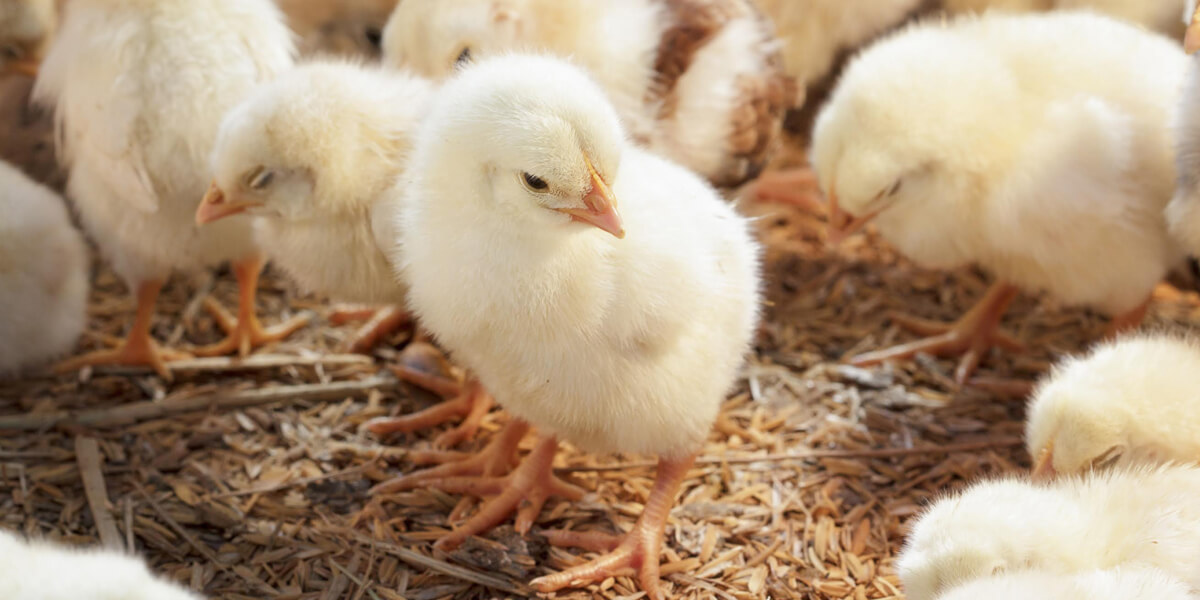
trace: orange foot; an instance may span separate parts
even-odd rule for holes
[[[400,329],[411,322],[411,316],[400,306],[371,307],[346,305],[337,307],[330,316],[330,322],[336,325],[362,320],[366,321],[343,346],[344,350],[357,353],[369,353],[383,338]]]
[[[148,366],[165,380],[170,381],[172,376],[166,364],[169,361],[192,358],[188,353],[162,348],[150,337],[151,322],[157,297],[162,286],[162,282],[153,281],[140,284],[136,291],[136,300],[137,304],[135,320],[126,338],[114,348],[92,352],[60,362],[52,369],[58,373],[66,373],[77,370],[85,366],[110,365],[135,366]]]
[[[494,403],[491,397],[478,382],[472,382],[456,397],[411,415],[402,417],[374,419],[366,424],[368,430],[380,436],[398,432],[411,432],[435,426],[460,416],[465,417],[458,426],[443,433],[434,439],[433,446],[440,448],[446,448],[454,446],[474,436],[482,422]]]
[[[695,459],[695,454],[682,459],[661,459],[655,484],[641,516],[633,529],[622,539],[592,532],[578,533],[554,530],[545,532],[547,539],[555,545],[582,547],[591,550],[608,550],[607,554],[589,562],[555,574],[537,578],[530,583],[538,592],[549,593],[569,587],[578,587],[623,574],[630,569],[635,571],[643,591],[653,600],[660,600],[662,596],[659,588],[660,556],[667,519],[676,494]]]
[[[999,329],[1000,320],[1008,306],[1015,299],[1018,289],[1002,282],[992,286],[983,299],[953,325],[900,315],[893,315],[892,319],[903,327],[919,334],[931,337],[882,350],[859,355],[850,359],[850,363],[857,366],[867,366],[893,359],[906,358],[919,353],[927,353],[940,356],[963,354],[955,372],[955,381],[960,385],[964,384],[976,369],[985,352],[992,346],[999,346],[1017,353],[1025,348],[1022,343]]]
[[[1110,340],[1139,327],[1144,320],[1146,315],[1153,300],[1153,294],[1142,303],[1130,310],[1114,317],[1107,329],[1105,338]]]
[[[239,302],[238,317],[235,319],[210,297],[205,300],[205,308],[212,314],[218,325],[228,335],[223,341],[196,349],[196,354],[200,356],[217,356],[237,352],[241,356],[247,356],[253,348],[285,338],[306,325],[310,319],[305,316],[295,317],[284,323],[269,329],[263,328],[255,313],[255,299],[258,281],[264,262],[260,257],[253,257],[233,263],[233,270],[239,285]]]
[[[826,209],[822,201],[815,174],[808,168],[795,168],[769,172],[762,175],[748,186],[746,193],[749,197],[760,202],[770,202],[793,205],[813,213],[825,213]]]

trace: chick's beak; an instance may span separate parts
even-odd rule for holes
[[[589,159],[585,155],[585,161],[590,172],[591,182],[591,187],[584,197],[585,209],[560,209],[564,213],[570,215],[573,220],[591,225],[611,234],[619,239],[624,238],[625,233],[621,219],[616,209],[617,202],[611,190],[598,174]]]
[[[1186,31],[1185,40],[1185,50],[1189,55],[1194,53],[1200,49],[1200,4],[1198,4],[1196,10],[1194,11]]]
[[[829,223],[826,242],[829,247],[837,247],[845,238],[857,232],[882,212],[888,206],[887,204],[863,216],[853,217],[840,209],[835,184],[831,184],[829,195]]]
[[[214,181],[210,185],[197,210],[195,218],[198,227],[244,211],[252,207],[260,205],[261,203],[245,201],[229,201],[225,194]]]
[[[4,72],[12,74],[18,74],[33,78],[37,77],[39,70],[39,64],[37,60],[26,58],[24,59],[10,60],[4,63]]]
[[[1053,466],[1053,442],[1051,442],[1039,452],[1032,474],[1032,479],[1036,481],[1048,481],[1053,479],[1058,475]]]

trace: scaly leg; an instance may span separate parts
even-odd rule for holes
[[[381,307],[338,307],[330,317],[330,322],[337,325],[356,320],[366,321],[343,346],[344,351],[366,354],[386,336],[402,328],[412,321],[411,315],[400,306],[393,305]]]
[[[1115,316],[1110,323],[1106,332],[1106,339],[1112,339],[1118,337],[1122,334],[1133,330],[1140,326],[1144,320],[1154,296],[1150,295],[1144,302],[1125,313]]]
[[[611,548],[610,552],[594,560],[559,573],[538,578],[530,583],[538,592],[549,593],[568,587],[578,587],[619,575],[627,569],[635,570],[642,589],[651,600],[660,600],[662,596],[659,587],[659,561],[667,520],[676,495],[695,459],[695,454],[681,459],[660,459],[656,481],[640,517],[633,529],[613,549],[612,538],[592,533],[548,532],[550,541],[559,545],[581,546],[590,549]]]
[[[456,453],[433,452],[415,453],[414,462],[443,462],[438,466],[406,475],[378,484],[370,490],[371,494],[391,493],[409,490],[434,481],[457,477],[470,476],[494,477],[507,473],[515,462],[519,444],[529,430],[528,423],[515,419],[507,425],[478,453],[471,455]]]
[[[92,352],[61,362],[54,367],[54,372],[63,373],[77,370],[82,367],[90,365],[107,365],[148,366],[165,380],[170,381],[172,376],[166,364],[169,361],[190,358],[189,354],[159,347],[151,337],[151,323],[157,298],[163,284],[161,281],[149,281],[139,284],[136,291],[136,314],[134,323],[126,337],[116,348]]]
[[[196,349],[196,354],[200,356],[215,356],[229,354],[235,351],[241,356],[247,356],[254,347],[284,339],[308,323],[309,318],[304,316],[295,317],[284,323],[269,329],[263,328],[256,315],[255,308],[255,301],[259,277],[265,262],[261,256],[256,255],[249,258],[234,262],[232,267],[239,286],[239,304],[237,320],[231,318],[218,303],[210,298],[205,300],[205,307],[214,317],[221,328],[228,334],[222,342]]]
[[[377,435],[385,435],[396,432],[410,432],[432,427],[460,416],[464,417],[463,421],[456,427],[439,435],[434,441],[434,446],[442,448],[454,446],[474,436],[483,420],[494,404],[493,399],[477,381],[472,381],[457,397],[411,415],[401,417],[372,419],[365,427]]]
[[[1019,341],[999,330],[999,323],[1008,306],[1015,298],[1019,290],[1012,285],[998,282],[991,287],[983,298],[976,305],[954,324],[947,324],[897,315],[892,318],[903,327],[931,337],[903,344],[886,349],[859,355],[850,359],[850,363],[857,366],[867,366],[893,359],[906,358],[919,353],[927,353],[941,356],[957,354],[963,354],[955,372],[955,381],[961,385],[965,383],[977,367],[983,356],[990,347],[999,346],[1012,351],[1021,351],[1024,347]]]
[[[827,211],[822,201],[815,174],[806,166],[764,173],[749,185],[745,191],[745,197],[762,202],[772,202],[797,206],[806,211],[819,214]]]

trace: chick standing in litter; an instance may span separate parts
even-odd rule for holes
[[[2,0],[0,4],[0,73],[13,73],[33,77],[37,74],[39,62],[45,46],[53,34],[57,18],[57,0]]]
[[[952,325],[896,316],[899,323],[931,338],[855,357],[855,364],[867,365],[924,352],[963,355],[954,377],[965,382],[991,345],[1017,349],[1021,345],[999,331],[1000,318],[1019,290],[1046,291],[1064,303],[1089,306],[1115,316],[1114,331],[1137,325],[1145,314],[1153,288],[1180,255],[1168,237],[1162,210],[1172,195],[1175,173],[1169,123],[1186,68],[1186,56],[1168,40],[1123,23],[1082,12],[1043,15],[965,17],[947,24],[930,23],[914,27],[872,47],[853,62],[818,120],[812,150],[815,171],[829,199],[831,214],[829,240],[832,244],[873,221],[888,240],[919,265],[932,268],[955,268],[974,263],[994,273],[998,281],[969,313]]]
[[[1062,574],[1042,570],[1018,571],[980,578],[954,588],[944,594],[937,596],[937,600],[1053,600],[1074,599],[1101,600],[1196,600],[1200,596],[1193,594],[1183,582],[1157,569],[1136,567],[1124,567],[1116,569],[1089,571],[1080,573]]]
[[[480,480],[475,492],[501,495],[485,504],[474,517],[438,543],[443,549],[490,527],[519,507],[518,530],[527,530],[548,494],[576,491],[552,478],[552,461],[559,436],[586,451],[647,453],[660,456],[657,482],[633,531],[602,545],[613,551],[594,561],[532,582],[543,593],[605,578],[632,567],[650,598],[659,598],[658,563],[668,513],[748,350],[759,311],[758,249],[747,223],[696,175],[630,145],[601,89],[580,70],[550,57],[510,56],[482,61],[445,84],[418,136],[400,223],[399,263],[410,288],[409,301],[418,318],[518,420],[535,426],[544,437],[510,477]],[[501,435],[517,441],[490,449],[506,463],[521,435]],[[560,532],[552,537],[564,544],[581,541],[573,534]]]
[[[450,75],[457,65],[510,50],[537,49],[569,57],[588,70],[605,89],[634,140],[686,166],[720,186],[735,186],[761,173],[780,141],[784,112],[798,103],[794,84],[784,73],[772,27],[749,0],[592,0],[565,2],[558,0],[406,0],[398,5],[384,32],[383,51],[385,64],[409,67],[429,77],[441,78]]]
[[[105,600],[109,599],[132,600],[200,600],[198,596],[178,585],[155,576],[141,560],[120,553],[98,549],[75,549],[44,541],[30,541],[0,529],[0,598],[7,600]]]
[[[304,323],[297,319],[274,330],[263,330],[255,316],[254,303],[257,281],[263,262],[248,233],[249,220],[234,219],[199,231],[193,217],[207,184],[208,159],[222,114],[259,83],[290,67],[293,42],[277,8],[268,0],[71,0],[61,31],[43,63],[34,94],[39,102],[55,106],[60,156],[70,170],[68,191],[92,237],[137,298],[137,317],[125,341],[119,348],[84,355],[60,365],[62,371],[95,364],[151,365],[162,377],[170,377],[166,362],[181,353],[160,348],[151,338],[151,320],[159,290],[173,270],[206,267],[231,259],[240,289],[238,320],[217,319],[231,336],[216,346],[200,349],[200,354],[247,353],[251,346],[284,337]]]
[[[254,218],[254,237],[266,256],[307,290],[350,302],[391,304],[372,319],[373,328],[359,336],[369,341],[409,321],[403,307],[406,291],[386,253],[396,239],[394,219],[403,189],[402,180],[418,121],[426,112],[435,87],[423,78],[338,62],[315,62],[301,65],[257,89],[224,117],[213,151],[214,180],[196,213],[197,224],[206,225],[243,213]],[[492,403],[477,387],[461,391],[453,380],[435,379],[436,375],[405,367],[401,375],[431,389],[458,398],[424,413],[372,423],[370,428],[378,433],[413,430],[459,414],[468,416],[462,427],[446,432],[437,445],[449,445],[472,434]],[[412,345],[404,353],[419,359],[436,350]]]
[[[1028,411],[1027,443],[1030,456],[1035,457],[1034,477],[1049,477],[1059,474],[1072,474],[1119,462],[1177,461],[1200,463],[1200,406],[1195,393],[1195,383],[1200,372],[1200,343],[1182,336],[1159,334],[1134,336],[1103,345],[1082,357],[1068,359],[1041,383],[1034,395]]]
[[[62,199],[48,189],[34,182],[9,164],[0,162],[0,377],[65,354],[73,348],[85,326],[88,285],[88,260],[83,238],[72,224]]]
[[[953,587],[983,577],[1028,570],[1060,574],[1076,574],[1127,567],[1154,568],[1182,582],[1190,589],[1200,589],[1200,509],[1195,500],[1200,491],[1200,467],[1177,465],[1114,469],[1084,477],[1062,478],[1049,487],[1012,479],[984,482],[933,504],[914,524],[896,564],[909,600],[932,600]]]

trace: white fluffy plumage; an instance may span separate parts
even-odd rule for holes
[[[795,86],[784,75],[772,26],[748,0],[667,1],[663,0],[588,0],[573,2],[554,0],[406,0],[399,4],[383,33],[384,64],[409,67],[428,77],[448,77],[460,63],[515,50],[547,51],[572,60],[587,69],[608,94],[631,137],[656,152],[681,163],[719,185],[736,185],[760,173],[779,141],[784,112],[797,102]]]
[[[275,0],[287,16],[288,25],[298,34],[300,50],[303,55],[330,54],[378,59],[380,55],[381,32],[398,0],[339,0],[332,2],[328,0]]]
[[[33,181],[8,163],[0,162],[0,377],[64,354],[73,348],[85,325],[88,284],[88,258],[83,238],[72,224],[63,201],[57,194]]]
[[[1200,589],[1200,508],[1194,500],[1200,492],[1200,468],[1180,465],[1113,469],[1085,477],[1066,477],[1049,486],[1037,486],[1021,480],[1005,479],[980,483],[935,503],[915,522],[896,565],[908,598],[912,600],[932,600],[952,587],[982,577],[1028,569],[1064,574],[1129,567],[1153,567],[1183,582],[1190,589]]]
[[[1070,12],[1020,16],[993,14],[914,26],[870,48],[854,61],[817,122],[812,157],[822,186],[847,214],[874,221],[886,238],[912,259],[928,267],[948,268],[975,263],[1027,291],[1046,290],[1061,301],[1119,315],[1136,309],[1179,256],[1167,233],[1163,210],[1173,191],[1175,173],[1169,124],[1187,65],[1182,50],[1165,38],[1104,17]]]
[[[350,302],[403,304],[405,291],[384,251],[397,239],[392,227],[402,191],[397,182],[404,170],[419,117],[425,113],[434,86],[418,77],[340,62],[319,62],[303,65],[264,85],[228,114],[220,129],[213,156],[215,182],[232,208],[242,207],[255,218],[256,239],[268,256],[306,289]]]
[[[1085,355],[1064,361],[1040,384],[1030,403],[1026,437],[1029,451],[1046,473],[1070,474],[1117,462],[1177,461],[1200,462],[1200,404],[1196,400],[1193,383],[1200,370],[1200,343],[1190,338],[1168,334],[1142,334],[1104,344]]]
[[[1102,600],[1194,600],[1200,596],[1192,593],[1181,581],[1159,570],[1151,568],[1118,568],[1119,569],[1089,571],[1073,574],[1058,574],[1036,570],[1007,573],[975,580],[957,587],[938,597],[938,600],[1052,600],[1075,599]]]
[[[1051,10],[1065,11],[1076,10],[1089,10],[1174,36],[1181,32],[1179,14],[1185,4],[1184,0],[986,0],[941,0],[945,9],[952,13],[993,10],[1029,12]]]
[[[36,74],[37,64],[41,57],[46,45],[54,33],[58,15],[57,5],[62,0],[6,0],[0,3],[0,70],[19,73],[32,76]]]
[[[1178,172],[1178,185],[1174,196],[1167,208],[1166,215],[1172,235],[1185,249],[1194,254],[1200,253],[1200,54],[1194,54],[1189,58],[1186,79],[1176,115],[1175,129],[1176,141],[1176,164]],[[1188,21],[1191,21],[1191,12],[1195,7],[1195,0],[1189,3]],[[1191,27],[1188,32],[1192,34],[1199,28]]]
[[[410,283],[410,306],[426,327],[469,368],[508,411],[589,451],[650,453],[678,458],[699,449],[749,347],[759,310],[758,248],[745,219],[737,215],[706,183],[682,168],[632,146],[625,138],[615,111],[598,86],[581,71],[551,57],[512,56],[487,60],[463,72],[443,87],[418,137],[410,172],[413,177],[400,222],[402,276]],[[588,185],[598,177],[611,188],[627,233],[623,240],[575,221],[561,211],[585,211]]]
[[[158,600],[199,600],[199,596],[152,574],[143,561],[127,555],[99,549],[78,549],[42,541],[28,540],[0,529],[0,596],[6,600],[79,600],[83,599]]]

